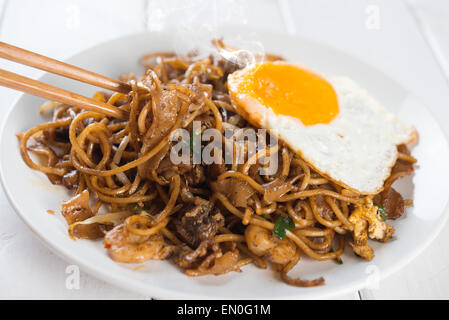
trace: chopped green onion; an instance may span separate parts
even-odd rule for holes
[[[388,216],[387,212],[384,206],[383,206],[379,204],[376,204],[374,205],[378,207],[378,212],[379,212],[381,217],[383,221],[386,221]]]
[[[260,216],[267,221],[272,222],[272,221],[268,215],[264,214]]]
[[[290,229],[290,231],[295,229],[295,225],[292,219],[288,216],[284,218],[283,219],[281,215],[276,219],[273,231],[273,235],[278,238],[282,240],[284,240],[286,236],[286,231]]]
[[[337,264],[341,265],[343,264],[343,260],[339,257],[335,258],[334,260]],[[331,248],[330,252],[334,252],[333,248]]]
[[[133,206],[132,211],[136,212],[137,213],[143,210],[143,207],[140,207],[140,206],[136,204],[137,205]]]
[[[194,142],[195,140],[194,137],[194,133],[193,129],[190,133],[190,150],[193,151],[194,149],[194,147],[196,144],[196,142],[194,146]]]

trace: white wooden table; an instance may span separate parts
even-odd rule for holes
[[[251,0],[247,1],[227,0],[213,1],[143,0],[0,0],[0,40],[7,42],[60,59],[65,58],[94,44],[126,34],[146,30],[157,30],[167,27],[182,27],[200,20],[216,24],[248,25],[300,35],[335,46],[377,67],[405,86],[429,107],[449,136],[449,126],[445,124],[449,119],[449,1],[443,0],[271,0]],[[81,272],[80,289],[66,289],[67,263],[50,252],[24,225],[9,206],[4,194],[0,190],[0,299],[24,298],[29,299],[145,299],[151,298],[124,291]],[[378,289],[367,289],[334,298],[343,299],[449,299],[449,254],[444,244],[449,243],[449,224],[428,249],[405,268],[381,282]],[[0,121],[8,109],[19,94],[0,87]],[[37,77],[41,72],[0,60],[0,67],[32,77]]]

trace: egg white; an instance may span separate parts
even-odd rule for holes
[[[397,145],[411,142],[417,138],[416,130],[411,126],[403,122],[385,108],[354,81],[348,77],[333,75],[322,75],[332,86],[336,92],[339,106],[339,113],[330,123],[305,126],[299,119],[286,115],[276,115],[271,108],[267,108],[256,99],[247,94],[235,92],[238,80],[231,75],[228,80],[230,92],[239,113],[254,125],[266,129],[296,152],[318,172],[344,187],[362,194],[375,194],[381,191],[398,156]]]

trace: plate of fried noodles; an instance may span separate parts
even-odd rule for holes
[[[399,270],[427,247],[442,228],[448,216],[449,149],[445,136],[428,110],[399,84],[375,68],[334,48],[305,39],[264,31],[228,27],[212,32],[208,29],[203,33],[172,30],[131,35],[95,46],[73,56],[67,62],[129,83],[133,90],[128,94],[109,92],[45,73],[40,80],[114,105],[126,111],[130,118],[122,120],[23,94],[11,108],[1,127],[0,148],[1,181],[11,205],[31,231],[58,255],[89,273],[114,285],[157,298],[174,299],[304,299],[329,297],[365,287],[376,287],[381,279]],[[265,134],[264,156],[249,156],[249,143],[230,140],[244,161],[231,152],[229,161],[222,163],[195,159],[195,152],[208,149],[205,141],[195,139],[196,134],[212,128],[224,137],[227,129],[244,131],[258,128],[235,108],[227,87],[228,76],[255,61],[288,61],[305,65],[316,71],[348,76],[356,81],[399,118],[414,126],[419,135],[413,146],[398,145],[398,157],[381,191],[369,195],[358,193],[323,174],[284,143]],[[173,163],[174,132],[181,128],[188,134],[177,136],[176,144],[187,150],[187,162]],[[261,175],[260,170],[270,165],[271,159],[279,160],[278,169]],[[212,156],[225,158],[224,154],[216,152]]]

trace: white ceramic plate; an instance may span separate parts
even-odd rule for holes
[[[422,251],[436,236],[443,226],[448,215],[447,204],[449,195],[447,191],[449,152],[446,139],[430,113],[397,83],[374,68],[333,48],[307,40],[271,32],[226,28],[211,35],[223,35],[231,44],[242,45],[253,50],[275,53],[319,71],[348,75],[357,81],[390,109],[406,121],[416,126],[420,135],[419,143],[412,153],[419,160],[419,166],[413,179],[401,181],[399,188],[406,198],[414,198],[414,207],[407,210],[403,218],[393,222],[396,232],[396,238],[387,244],[373,243],[376,256],[370,263],[355,257],[348,247],[343,257],[344,265],[339,265],[332,261],[318,262],[304,257],[291,274],[307,279],[324,276],[327,282],[324,286],[309,288],[292,287],[282,283],[274,272],[246,265],[243,273],[232,273],[217,277],[213,276],[188,278],[169,261],[149,261],[144,269],[133,271],[136,266],[115,263],[107,255],[100,241],[71,240],[68,236],[66,223],[59,213],[62,201],[69,199],[69,194],[61,187],[53,186],[44,175],[29,168],[22,161],[15,135],[43,121],[37,111],[43,100],[29,95],[22,95],[10,110],[2,126],[0,141],[0,170],[3,186],[9,200],[17,213],[35,234],[56,253],[90,273],[115,285],[158,298],[202,299],[217,298],[227,299],[246,298],[293,299],[322,298],[344,293],[369,285],[376,285],[376,281],[400,269]],[[193,37],[189,32],[145,33],[129,36],[102,44],[75,55],[67,62],[113,77],[131,71],[141,72],[137,62],[143,54],[151,51],[184,50],[197,46],[204,50],[211,34]],[[96,89],[77,82],[46,74],[40,80],[83,94],[92,95]],[[54,210],[58,215],[46,214],[49,209]]]

